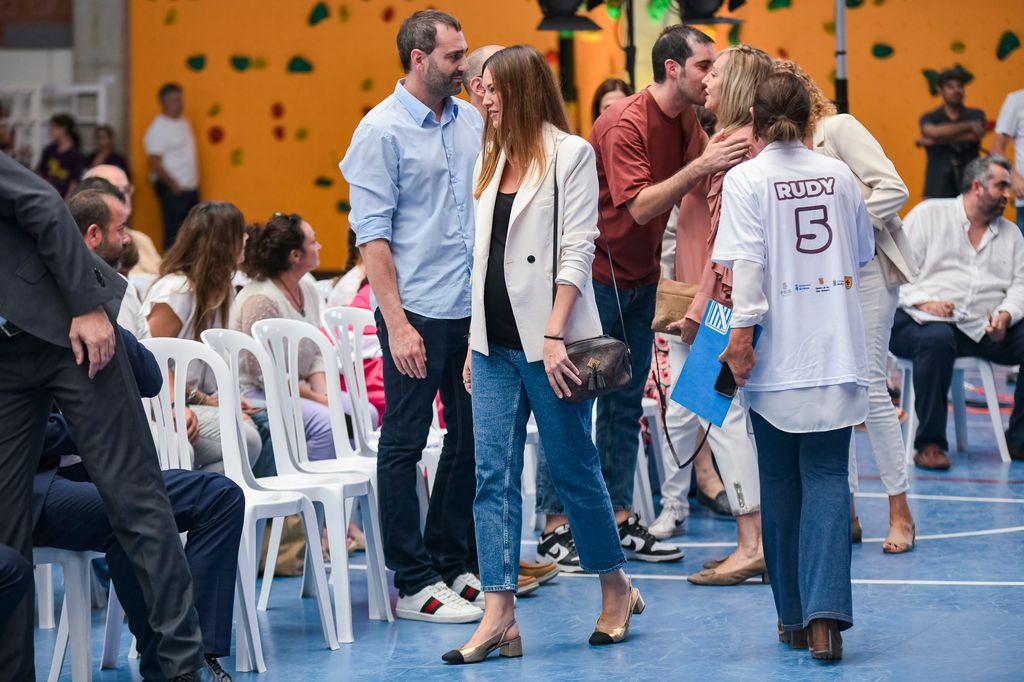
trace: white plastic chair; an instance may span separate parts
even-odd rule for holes
[[[968,449],[967,434],[965,385],[964,372],[971,369],[976,370],[981,378],[988,410],[1001,460],[1005,463],[1010,462],[993,371],[991,363],[981,358],[973,357],[960,357],[955,360],[950,391],[951,391],[957,447],[958,453],[966,453]],[[896,366],[902,376],[901,405],[907,416],[903,426],[907,463],[912,463],[915,450],[914,441],[917,429],[917,417],[915,409],[915,395],[913,383],[913,363],[911,359],[896,358]]]
[[[257,526],[261,521],[299,514],[303,516],[307,544],[311,550],[315,591],[325,640],[330,650],[338,649],[338,642],[331,609],[315,509],[309,498],[299,492],[288,490],[269,490],[261,486],[253,475],[247,457],[243,455],[242,418],[237,386],[228,367],[216,352],[204,344],[189,340],[170,338],[153,338],[141,342],[153,353],[161,367],[164,381],[160,394],[148,402],[156,424],[157,448],[162,468],[192,468],[191,452],[185,429],[185,379],[189,363],[196,361],[205,363],[214,377],[220,406],[219,414],[223,463],[226,475],[242,488],[245,498],[244,522],[239,551],[236,585],[235,611],[238,627],[236,651],[236,670],[266,672],[256,612],[255,589],[257,564],[261,549],[257,544]],[[172,386],[169,369],[172,365],[176,368]]]
[[[316,280],[315,285],[320,298],[321,308],[326,307],[331,293],[332,293],[334,286],[332,279],[324,279],[322,280]]]
[[[211,330],[202,338],[212,347],[225,354],[229,361],[235,386],[238,379],[239,354],[245,350],[255,355],[263,376],[278,475],[257,480],[265,488],[296,490],[308,496],[318,506],[318,522],[325,522],[332,551],[332,577],[339,642],[353,642],[347,547],[348,509],[353,501],[360,504],[366,542],[369,613],[371,619],[392,620],[378,519],[375,489],[370,477],[375,478],[375,461],[358,456],[352,451],[341,410],[342,398],[336,358],[329,342],[319,329],[302,321],[271,319],[257,322],[253,327],[254,338],[228,330]],[[300,342],[308,340],[316,345],[324,357],[325,368],[333,436],[337,457],[332,468],[310,469],[304,429],[297,363]],[[273,524],[260,600],[261,608],[266,607],[281,535],[281,524]]]
[[[102,558],[104,554],[88,551],[76,551],[47,547],[35,547],[33,551],[33,560],[39,570],[43,571],[43,586],[39,593],[40,627],[44,629],[44,616],[48,610],[49,622],[53,623],[52,564],[59,564],[63,568],[64,596],[57,626],[57,634],[48,677],[48,682],[57,682],[61,674],[69,641],[71,646],[72,682],[90,682],[92,678],[91,597],[92,572],[91,563],[93,559]],[[108,600],[102,668],[115,668],[124,612],[111,584]],[[48,582],[45,573],[50,573]],[[49,597],[44,596],[49,589]]]

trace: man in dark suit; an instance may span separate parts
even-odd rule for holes
[[[43,181],[9,157],[0,154],[0,439],[0,540],[31,560],[31,493],[51,406],[56,399],[79,446],[86,455],[83,463],[103,499],[113,532],[135,570],[157,640],[156,653],[162,673],[171,680],[197,680],[204,665],[202,638],[193,602],[192,583],[161,474],[153,441],[123,345],[117,342],[111,319],[116,317],[125,281],[87,249],[76,226],[59,196]],[[32,589],[0,628],[0,680],[24,681],[34,678]]]
[[[1,626],[21,601],[24,595],[32,585],[32,564],[14,550],[6,545],[0,545],[0,624]]]
[[[76,459],[81,455],[60,412],[55,408],[49,419],[39,470],[33,481],[33,545],[73,550],[105,552],[113,583],[141,652],[140,671],[147,681],[163,677],[156,656],[157,639],[148,624],[146,604],[127,556],[112,534],[101,496]],[[169,496],[178,531],[188,534],[185,551],[194,582],[196,608],[200,620],[207,663],[216,681],[231,682],[216,659],[230,653],[233,601],[239,542],[244,517],[244,496],[240,488],[224,475],[212,472],[164,470],[163,481]],[[141,395],[151,398],[159,392],[162,381],[159,366],[152,354],[124,329],[118,327]]]

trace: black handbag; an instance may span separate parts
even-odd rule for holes
[[[632,377],[629,346],[624,341],[608,335],[602,335],[565,344],[569,359],[579,372],[583,382],[580,386],[569,380],[565,381],[570,393],[562,399],[574,403],[587,401],[623,388],[631,381]],[[557,177],[557,146],[552,171],[554,183],[552,273],[552,300],[553,304],[557,291],[558,258],[560,239],[558,215],[559,207],[559,193]],[[624,334],[624,324],[610,251],[608,248],[609,262],[620,320]],[[606,237],[606,247],[610,246]]]

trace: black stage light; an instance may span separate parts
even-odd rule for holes
[[[598,31],[602,28],[588,17],[576,15],[576,11],[581,4],[581,0],[538,0],[544,17],[538,26],[538,30],[547,31]],[[601,4],[601,1],[588,0],[587,5],[588,11]]]
[[[679,0],[681,18],[685,24],[714,24],[718,23],[739,24],[739,19],[715,16],[725,2],[721,0]],[[727,9],[731,12],[746,4],[746,0],[729,0]]]

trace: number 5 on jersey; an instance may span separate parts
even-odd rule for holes
[[[831,246],[833,239],[833,232],[828,222],[828,212],[825,204],[806,207],[795,208],[796,250],[801,253],[810,254],[822,253]]]

